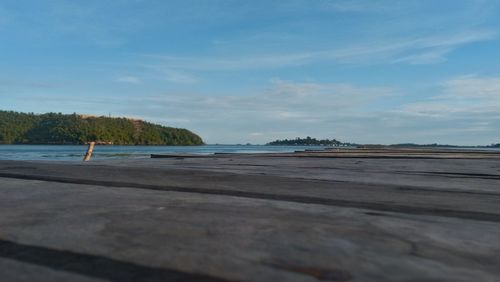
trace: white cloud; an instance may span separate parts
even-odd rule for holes
[[[445,97],[454,98],[452,97],[461,98],[471,98],[481,100],[485,99],[489,102],[500,102],[500,77],[479,77],[475,75],[469,75],[460,77],[448,81],[444,84],[445,90],[444,89]]]
[[[356,85],[312,82],[300,82],[275,79],[265,88],[250,95],[222,95],[215,93],[201,93],[195,94],[172,92],[159,95],[129,96],[125,99],[121,97],[101,95],[80,98],[49,95],[32,98],[27,94],[23,99],[17,98],[18,106],[21,99],[26,111],[40,111],[44,109],[81,112],[99,115],[111,112],[113,116],[132,116],[176,127],[185,127],[199,134],[209,143],[266,143],[275,139],[302,137],[309,135],[319,138],[335,138],[346,141],[365,143],[397,143],[402,142],[468,144],[489,144],[500,141],[500,105],[496,90],[498,81],[497,77],[462,76],[446,81],[435,95],[427,99],[379,110],[374,105],[382,101],[391,103],[391,99],[399,100],[402,94],[394,89],[381,87],[361,87]],[[96,105],[106,105],[106,112],[99,112]]]
[[[302,122],[323,114],[328,111],[338,110],[347,111],[361,107],[379,98],[394,94],[394,89],[379,87],[358,87],[346,84],[304,83],[274,79],[269,87],[252,95],[233,96],[207,95],[163,95],[149,98],[156,105],[173,105],[177,108],[184,108],[206,118],[210,119],[222,115],[233,115],[263,118],[271,120],[285,120]]]
[[[469,75],[451,79],[443,83],[441,92],[426,101],[422,101],[405,105],[401,111],[408,114],[433,117],[459,117],[475,115],[483,115],[487,113],[495,114],[492,117],[500,116],[500,77],[480,77],[473,75]]]
[[[166,80],[177,83],[196,83],[198,80],[194,76],[181,71],[178,71],[170,69],[163,70]]]
[[[346,110],[363,106],[379,98],[394,95],[396,90],[386,87],[360,87],[348,84],[330,83],[297,82],[275,79],[273,82],[272,87],[268,89],[266,99],[271,99],[277,104],[281,103],[285,105],[284,109],[289,109],[288,105],[294,105],[300,108],[306,108],[311,111],[315,109],[321,110],[326,108],[331,109],[341,109]]]
[[[252,95],[235,96],[208,94],[167,94],[140,98],[142,103],[129,103],[135,105],[126,108],[122,108],[121,112],[141,113],[145,119],[162,122],[175,126],[185,126],[187,125],[165,117],[189,117],[189,128],[201,134],[207,142],[258,143],[266,143],[271,138],[285,138],[301,136],[305,134],[321,137],[337,137],[338,135],[331,132],[332,128],[345,126],[340,124],[351,116],[359,115],[357,111],[371,102],[383,97],[387,98],[395,93],[394,89],[379,87],[358,87],[354,85],[287,81],[276,79],[271,82],[270,86]]]
[[[457,128],[461,122],[468,122],[467,127],[460,128],[463,131],[475,131],[479,130],[484,131],[488,130],[500,132],[498,127],[500,122],[500,77],[481,77],[473,75],[463,76],[448,80],[442,84],[441,91],[427,100],[405,104],[395,113],[410,116],[424,118],[428,118],[435,121],[453,121],[454,123],[443,129]]]

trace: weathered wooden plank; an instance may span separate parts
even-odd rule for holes
[[[484,150],[447,149],[430,149],[420,148],[408,149],[403,148],[367,149],[355,149],[327,148],[323,150],[310,150],[296,151],[292,153],[270,153],[248,154],[220,153],[213,154],[219,158],[230,157],[254,157],[261,158],[265,157],[272,158],[280,157],[284,158],[288,157],[293,158],[358,158],[381,159],[500,159],[500,152]],[[209,158],[214,156],[212,155],[176,154],[152,154],[150,158]]]
[[[16,272],[23,272],[21,281],[42,277],[66,278],[85,281],[135,281],[139,280],[160,281],[169,277],[184,281],[197,278],[236,281],[430,281],[497,281],[500,276],[500,212],[499,162],[495,160],[368,160],[344,159],[276,158],[249,156],[217,157],[208,158],[140,160],[115,162],[103,161],[85,163],[27,162],[0,161],[0,271],[12,279]],[[52,257],[48,262],[43,259],[44,254]]]

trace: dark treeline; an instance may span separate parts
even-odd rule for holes
[[[298,146],[338,146],[361,147],[385,147],[408,148],[420,147],[427,148],[467,148],[465,147],[474,148],[500,148],[500,143],[483,146],[464,146],[441,144],[425,144],[405,143],[386,145],[379,144],[379,145],[374,144],[370,145],[364,145],[352,143],[341,142],[335,139],[323,139],[319,140],[315,138],[308,137],[304,138],[298,138],[293,139],[289,139],[277,140],[267,143],[267,145],[275,145]]]
[[[406,143],[402,143],[400,144],[393,144],[388,146],[393,147],[400,147],[405,148],[418,147],[443,148],[500,148],[500,143],[483,146],[477,145],[468,145],[470,146],[463,145],[459,145],[439,144],[435,143],[431,144],[424,144]]]
[[[347,144],[334,139],[323,139],[319,140],[315,138],[312,138],[308,136],[309,137],[303,138],[290,139],[278,140],[280,139],[267,143],[267,145],[278,145],[299,146],[312,146],[316,145],[321,146],[343,146]]]
[[[398,144],[392,144],[388,146],[393,147],[400,147],[404,148],[419,147],[430,147],[432,148],[437,147],[435,148],[444,147],[449,147],[453,148],[454,147],[465,147],[463,146],[454,145],[444,144],[439,144],[435,143],[431,144],[424,144],[406,143],[402,143]]]
[[[85,144],[92,141],[104,144],[127,145],[200,145],[204,143],[199,136],[185,129],[167,127],[138,120],[123,118],[98,117],[73,114],[50,113],[38,115],[31,113],[21,113],[9,111],[0,111],[0,144]]]

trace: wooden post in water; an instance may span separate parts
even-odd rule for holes
[[[84,159],[84,161],[89,161],[92,155],[95,144],[95,142],[90,142],[85,156]]]

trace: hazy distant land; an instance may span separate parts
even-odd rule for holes
[[[404,143],[387,145],[377,144],[359,144],[346,142],[342,142],[335,139],[319,139],[313,138],[309,137],[304,138],[286,139],[281,140],[279,139],[268,143],[265,145],[274,145],[297,146],[338,146],[361,147],[385,147],[408,148],[413,148],[417,147],[428,148],[500,148],[500,143],[483,146],[478,145],[474,146],[465,146],[442,144],[426,144]]]

